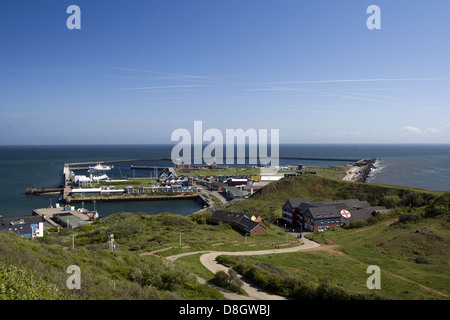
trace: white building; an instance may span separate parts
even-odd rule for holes
[[[14,232],[22,237],[43,237],[44,233],[44,223],[42,217],[33,215],[34,216],[29,216],[8,218],[4,218],[0,216],[0,231],[10,232]]]

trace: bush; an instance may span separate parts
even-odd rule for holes
[[[0,269],[0,300],[58,300],[73,299],[76,297],[61,291],[56,286],[45,281],[37,278],[36,274],[29,272],[27,272],[14,266],[9,267],[1,266]]]
[[[422,256],[417,256],[414,261],[416,262],[414,263],[421,264],[430,264],[430,262],[426,257]]]
[[[437,216],[446,214],[450,213],[450,210],[444,206],[443,206],[437,205],[439,206],[435,206],[427,208],[425,213],[427,217],[437,217]]]
[[[194,226],[191,220],[183,216],[177,215],[162,215],[161,218],[165,226],[176,226],[181,227],[179,226],[190,228],[194,228]]]
[[[191,221],[192,221],[198,224],[206,224],[211,216],[213,214],[210,212],[201,212],[193,214],[190,217]]]
[[[228,269],[228,275],[227,273],[223,271],[219,271],[215,273],[214,277],[211,281],[211,283],[228,290],[238,293],[243,293],[243,292],[242,288],[243,284],[242,280],[238,277],[238,275],[236,271],[232,269]]]
[[[228,283],[228,276],[226,272],[224,271],[217,271],[214,276],[213,280],[213,283],[221,287],[225,287]]]
[[[401,200],[399,196],[395,195],[387,195],[383,197],[382,201],[382,205],[388,209],[397,207],[401,202]]]
[[[414,214],[410,213],[404,213],[399,216],[399,223],[403,223],[414,222],[418,220],[418,216]]]
[[[344,227],[346,229],[350,229],[359,228],[367,226],[367,222],[365,221],[352,221],[350,224]]]
[[[130,213],[121,213],[111,216],[104,220],[103,224],[106,228],[103,230],[109,237],[109,234],[114,234],[115,238],[123,238],[131,236],[136,234],[142,231],[143,227],[143,222],[139,218],[139,217],[134,214]]]

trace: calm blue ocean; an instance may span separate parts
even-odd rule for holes
[[[76,162],[108,160],[160,158],[170,158],[172,145],[106,145],[104,146],[0,146],[0,215],[6,217],[30,215],[32,209],[46,207],[57,202],[60,196],[25,196],[26,188],[57,187],[61,182],[62,164],[69,162]],[[280,156],[289,157],[328,158],[378,158],[377,169],[373,171],[368,182],[406,186],[435,190],[450,190],[450,145],[280,145]],[[180,200],[176,201],[147,201],[104,203],[97,203],[96,207],[103,216],[122,211],[154,213],[169,212],[187,215],[200,209],[200,204],[190,200]],[[111,176],[117,177],[134,175],[128,163],[116,163]],[[341,162],[285,160],[280,160],[281,165],[291,164],[318,165],[343,164]],[[136,165],[172,166],[171,162],[162,162],[133,163]],[[149,176],[153,172],[135,170],[134,176]],[[94,204],[85,203],[85,207],[92,209]]]

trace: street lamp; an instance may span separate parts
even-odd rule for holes
[[[77,235],[78,234],[73,234],[72,237],[72,241],[73,249],[75,249],[74,242],[75,235],[76,237]]]
[[[181,248],[181,237],[183,234],[184,233],[180,233],[179,236],[179,244]]]
[[[114,242],[114,234],[110,234],[109,237],[109,241],[108,241],[111,251],[113,252],[115,247]]]

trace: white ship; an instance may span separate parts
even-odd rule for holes
[[[107,166],[99,164],[95,165],[97,166],[89,167],[88,173],[89,172],[97,172],[108,171],[112,170],[112,166]]]

